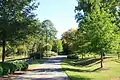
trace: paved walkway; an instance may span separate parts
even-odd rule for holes
[[[64,71],[63,71],[61,66],[60,63],[63,58],[67,56],[56,56],[58,57],[53,57],[48,60],[42,64],[41,64],[34,69],[36,70],[31,71],[27,71],[26,73],[22,75],[12,76],[12,80],[69,80],[68,77]]]

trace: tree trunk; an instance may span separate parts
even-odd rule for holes
[[[5,57],[5,51],[6,39],[6,32],[3,28],[2,35],[2,63],[4,63]]]
[[[47,37],[47,29],[46,32],[46,53],[47,51],[47,40],[48,42]]]
[[[103,53],[101,51],[101,68],[103,68]]]
[[[68,40],[67,43],[67,56],[69,54],[68,51]]]
[[[103,53],[103,57],[105,57],[105,53]]]
[[[118,56],[118,59],[120,59],[120,54],[118,53],[117,52]]]
[[[82,60],[84,55],[82,52]]]

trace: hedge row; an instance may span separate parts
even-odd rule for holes
[[[8,62],[0,63],[0,76],[4,75],[8,75],[10,73],[14,73],[16,71],[25,71],[28,67],[28,63],[24,61],[14,61],[12,62]]]

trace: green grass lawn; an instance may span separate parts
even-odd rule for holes
[[[91,61],[90,59],[82,60],[64,59],[62,63],[62,66],[66,73],[67,73],[71,80],[120,80],[120,60],[118,60],[115,58],[107,58],[105,59],[104,60],[104,67],[103,69],[99,69],[100,65],[100,60],[96,60],[95,62],[95,60]]]

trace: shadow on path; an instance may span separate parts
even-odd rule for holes
[[[67,56],[56,56],[58,57],[53,57],[44,62],[44,63],[37,66],[36,67],[35,69],[30,71],[26,71],[25,74],[21,75],[13,75],[10,77],[14,80],[69,80],[68,76],[66,74],[62,69],[61,65],[60,64],[63,58]]]
[[[74,80],[93,80],[90,78],[84,77],[78,76],[80,77],[72,76],[71,75],[71,79]]]

